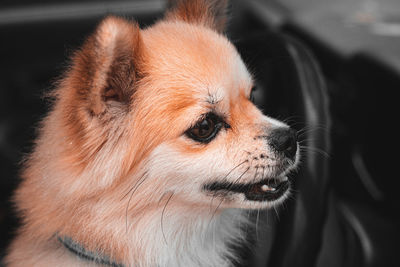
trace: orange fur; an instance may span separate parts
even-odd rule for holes
[[[194,0],[188,1],[180,0],[174,1],[168,0],[171,11],[166,13],[166,18],[169,20],[174,20],[183,21],[194,24],[198,24],[212,28],[220,32],[224,30],[226,22],[226,14],[225,14],[228,3],[228,0],[218,0],[210,1]]]

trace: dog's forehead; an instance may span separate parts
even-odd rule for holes
[[[154,75],[165,78],[167,78],[166,83],[170,83],[171,87],[175,85],[180,86],[188,86],[191,90],[194,97],[201,98],[210,103],[215,104],[229,98],[235,97],[242,93],[248,95],[252,85],[252,78],[236,49],[225,37],[211,30],[201,27],[184,23],[161,23],[146,31],[144,35],[144,42],[147,46],[150,61],[149,66]]]

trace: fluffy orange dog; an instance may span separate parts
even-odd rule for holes
[[[280,203],[288,196],[289,184],[286,174],[297,165],[299,156],[295,132],[286,125],[263,115],[249,99],[253,85],[253,80],[236,49],[222,33],[224,26],[226,1],[195,0],[174,3],[163,19],[151,27],[141,30],[136,23],[113,17],[103,20],[95,32],[73,56],[72,64],[54,92],[55,102],[51,111],[43,121],[34,151],[28,160],[22,175],[23,181],[15,195],[15,201],[24,223],[10,248],[6,261],[9,266],[127,266],[144,267],[151,266],[230,266],[235,258],[230,245],[244,240],[240,225],[244,221],[243,210],[266,208]]]

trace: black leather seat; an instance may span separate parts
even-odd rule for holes
[[[268,258],[268,266],[312,266],[316,259],[320,248],[324,222],[326,217],[329,174],[329,160],[326,156],[329,152],[329,135],[330,121],[326,88],[323,78],[318,67],[310,53],[298,42],[290,37],[272,33],[250,36],[243,42],[238,44],[239,50],[251,69],[255,71],[258,90],[263,91],[256,96],[255,102],[266,114],[279,119],[289,118],[288,124],[298,130],[301,144],[302,163],[299,174],[293,176],[294,192],[294,198],[286,203],[284,211],[279,213],[280,219],[275,223],[273,233],[275,237]],[[251,263],[257,265],[261,263]]]
[[[299,131],[302,150],[302,161],[299,173],[293,176],[293,198],[285,203],[277,218],[270,210],[266,215],[267,220],[260,219],[257,213],[258,229],[264,228],[264,235],[257,233],[258,248],[254,248],[256,252],[248,254],[244,266],[289,267],[314,266],[327,267],[332,266],[400,266],[400,261],[396,256],[397,232],[394,225],[379,216],[371,207],[364,205],[356,200],[342,199],[336,195],[331,186],[330,168],[331,122],[328,93],[323,74],[310,51],[299,41],[281,33],[269,33],[265,31],[242,39],[237,45],[240,52],[250,68],[255,73],[258,90],[254,101],[266,114],[279,119],[289,118],[287,123]]]

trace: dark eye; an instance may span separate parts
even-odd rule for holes
[[[192,127],[186,131],[186,135],[196,141],[203,143],[207,143],[214,139],[219,131],[222,127],[224,125],[228,126],[216,115],[212,113],[208,113],[203,119],[198,122]]]
[[[255,103],[254,92],[256,91],[256,87],[254,86],[251,91],[250,94],[249,100],[253,103]]]

